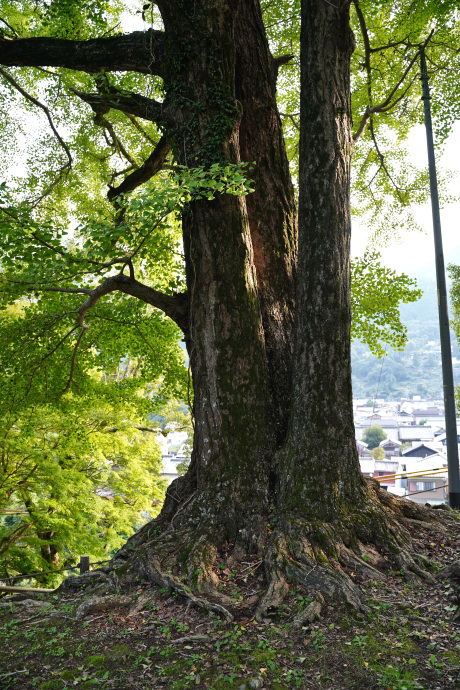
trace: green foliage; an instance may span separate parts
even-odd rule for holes
[[[0,469],[0,506],[18,510],[23,514],[0,519],[0,576],[53,569],[77,563],[79,554],[88,553],[93,561],[106,558],[149,518],[157,514],[162,503],[165,484],[160,477],[161,455],[155,435],[136,430],[136,408],[125,401],[112,401],[111,382],[95,381],[91,393],[83,397],[67,393],[58,404],[29,407],[22,415],[1,414]],[[64,575],[48,576],[46,582],[56,584]]]
[[[0,228],[3,250],[0,298],[9,318],[0,320],[0,363],[6,375],[6,386],[2,392],[10,396],[16,405],[27,404],[35,392],[47,401],[56,399],[73,383],[80,391],[92,386],[88,371],[107,371],[127,357],[136,358],[137,376],[151,383],[162,378],[161,397],[163,402],[170,397],[182,399],[186,397],[187,376],[183,364],[183,353],[178,344],[180,331],[170,320],[147,303],[127,297],[122,292],[112,292],[109,297],[98,301],[97,307],[84,312],[84,323],[81,318],[84,298],[106,278],[136,262],[138,280],[167,295],[183,288],[182,262],[179,227],[173,216],[194,198],[212,200],[217,193],[244,195],[251,190],[243,165],[221,167],[214,165],[206,170],[177,168],[172,175],[144,188],[126,201],[120,223],[101,211],[99,221],[89,219],[72,233],[56,223],[44,221],[27,206],[13,206],[11,196],[3,184],[0,190]],[[129,396],[133,381],[127,378],[119,388]],[[70,373],[72,359],[78,352],[78,369]],[[115,250],[120,260],[110,260]]]
[[[435,141],[440,148],[460,115],[460,88],[457,76],[460,65],[460,56],[457,50],[460,28],[457,5],[448,0],[416,2],[389,0],[354,0],[351,4],[351,22],[357,44],[351,62],[352,98],[351,103],[355,138],[352,175],[353,214],[374,231],[370,246],[389,243],[408,230],[419,230],[410,208],[427,200],[429,194],[428,173],[426,167],[418,168],[411,163],[407,146],[408,134],[414,126],[423,122],[423,108],[421,102],[419,46],[425,43],[431,91]],[[288,154],[296,177],[298,163],[299,109],[299,70],[300,0],[285,0],[279,3],[262,0],[262,10],[274,56],[292,55],[294,59],[281,67],[278,79],[278,99],[284,127]],[[439,175],[441,198],[449,200],[444,184],[451,176],[447,173]]]
[[[362,440],[368,445],[369,451],[379,446],[380,442],[387,438],[386,434],[380,425],[375,424],[369,427],[364,430],[362,436]]]
[[[376,252],[367,251],[362,258],[352,260],[352,337],[367,343],[372,353],[380,357],[385,355],[387,345],[397,350],[402,350],[407,342],[407,328],[401,323],[399,311],[399,304],[413,302],[419,299],[422,293],[416,287],[416,281],[403,274],[398,276],[395,271],[379,264],[380,255]]]
[[[18,141],[18,134],[23,145],[12,153],[25,164],[16,172],[3,168],[13,182],[13,196],[3,200],[5,211],[15,210],[8,221],[8,240],[5,246],[5,270],[7,274],[9,299],[14,292],[23,294],[27,282],[30,288],[66,278],[68,287],[75,288],[75,275],[87,270],[99,279],[111,272],[88,262],[113,260],[116,249],[123,259],[142,242],[137,255],[136,278],[168,293],[183,289],[183,270],[180,259],[180,240],[175,217],[189,198],[213,198],[213,194],[226,191],[226,183],[216,169],[176,170],[171,179],[162,174],[142,192],[134,195],[122,220],[105,198],[105,183],[115,184],[123,169],[127,173],[145,161],[160,134],[155,123],[137,120],[113,109],[103,117],[112,125],[114,137],[76,96],[73,90],[92,91],[95,83],[148,95],[161,100],[165,86],[159,78],[131,73],[106,73],[93,76],[63,69],[40,70],[23,67],[10,70],[21,86],[51,106],[56,126],[65,126],[66,141],[73,158],[71,168],[58,175],[60,183],[56,185],[56,173],[67,160],[61,144],[50,133],[47,117],[33,104],[21,98],[14,86],[5,80],[0,96],[4,109],[15,107],[15,118],[2,122],[4,140]],[[416,60],[406,75],[407,56],[413,56],[433,24],[437,28],[427,47],[427,59],[440,67],[431,74],[438,136],[445,137],[458,111],[458,86],[444,66],[449,59],[453,68],[460,58],[452,49],[459,30],[450,4],[427,2],[416,8],[387,0],[376,3],[363,0],[352,4],[352,21],[358,45],[353,57],[353,117],[358,126],[370,106],[376,107],[354,146],[354,211],[379,227],[381,238],[398,233],[409,203],[425,201],[428,188],[425,172],[411,170],[403,145],[411,126],[420,121],[418,66]],[[369,343],[372,351],[380,357],[388,346],[399,349],[405,345],[405,330],[397,316],[398,303],[417,298],[411,282],[378,269],[378,255],[371,253],[353,266],[353,336]],[[126,7],[124,2],[86,3],[84,12],[71,0],[50,3],[40,9],[34,2],[13,3],[1,0],[2,14],[19,36],[44,35],[86,38],[110,31]],[[297,170],[298,132],[298,61],[300,0],[273,3],[262,1],[264,19],[274,55],[294,54],[294,58],[279,69],[278,96],[294,178]],[[181,46],[179,51],[172,48],[170,58],[179,73],[184,59],[192,59],[191,46]],[[110,305],[117,320],[133,300],[111,294]],[[232,193],[251,191],[243,182],[248,172],[236,169]],[[366,21],[371,44],[370,73],[366,61],[366,44],[358,9]],[[230,107],[227,94],[211,93],[212,107]],[[234,114],[223,110],[224,121],[212,120],[221,134]],[[38,121],[32,142],[26,135],[31,112]],[[105,348],[113,335],[106,309],[104,316]],[[78,299],[60,295],[56,301],[75,307]],[[45,194],[39,213],[26,210]],[[179,98],[174,82],[166,85],[172,98]],[[143,339],[125,326],[125,338]],[[365,271],[372,294],[367,294],[362,283]],[[164,253],[177,251],[175,265]],[[394,91],[387,108],[377,107]],[[101,363],[107,350],[98,347],[98,356]],[[18,258],[23,272],[16,276]],[[16,250],[27,234],[24,249]],[[67,254],[60,251],[67,241]],[[26,204],[18,210],[17,204],[22,200]],[[151,332],[142,334],[150,342]],[[69,338],[75,344],[77,332]],[[146,306],[139,310],[147,317]],[[33,231],[40,237],[32,241]],[[182,397],[176,389],[172,395]]]
[[[0,270],[0,371],[0,422],[3,432],[2,505],[26,507],[29,514],[1,527],[10,570],[41,566],[43,534],[51,534],[63,559],[85,550],[96,557],[116,547],[122,535],[134,530],[158,492],[158,454],[151,437],[136,429],[152,414],[181,425],[180,414],[168,408],[168,401],[189,400],[192,394],[179,341],[182,331],[155,306],[117,290],[96,291],[121,275],[172,298],[186,290],[179,219],[194,199],[209,202],[224,193],[242,196],[252,191],[248,165],[211,164],[236,116],[235,105],[219,86],[217,57],[208,63],[215,82],[207,97],[215,115],[206,134],[209,146],[199,154],[209,165],[190,169],[177,166],[171,154],[154,180],[111,205],[105,190],[142,165],[160,138],[160,127],[115,109],[98,116],[75,93],[114,88],[163,100],[165,88],[173,100],[185,97],[155,76],[126,72],[89,74],[79,71],[17,67],[3,72],[0,88],[0,109],[13,115],[0,121],[0,132],[8,153],[0,164],[0,172],[10,185],[0,185],[0,231],[2,255]],[[458,18],[452,2],[428,0],[422,3],[358,0],[351,4],[357,47],[352,59],[352,115],[358,129],[354,157],[354,212],[369,221],[381,241],[398,234],[400,227],[411,227],[409,203],[425,201],[428,190],[426,173],[410,166],[404,148],[409,130],[422,118],[416,52],[435,27],[426,48],[431,77],[435,129],[439,141],[444,140],[459,113],[458,54]],[[420,294],[412,280],[380,266],[377,252],[370,252],[352,264],[353,337],[368,343],[373,353],[381,356],[388,346],[401,349],[407,334],[399,318],[398,304],[416,300]],[[117,24],[128,3],[118,0],[78,3],[74,0],[0,0],[1,32],[7,38],[42,36],[83,40],[123,31]],[[298,61],[300,0],[262,1],[262,9],[274,56],[293,54],[294,58],[279,69],[278,96],[294,178],[297,170],[298,132]],[[171,52],[177,68],[194,57],[186,44]],[[186,146],[195,137],[193,117],[182,134]],[[207,105],[196,102],[196,114]],[[18,540],[10,536],[24,527]],[[101,496],[106,489],[114,499]]]

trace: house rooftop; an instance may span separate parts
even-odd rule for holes
[[[394,444],[400,446],[403,444],[399,441],[395,439],[389,438],[382,440],[379,445],[383,447],[388,444]]]
[[[419,425],[415,426],[399,426],[399,435],[400,441],[430,441],[434,439],[433,429],[429,426],[422,426]]]
[[[405,455],[410,454],[414,457],[418,457],[414,453],[414,451],[421,450],[425,448],[430,451],[431,451],[430,455],[439,453],[440,449],[439,447],[433,444],[421,442],[421,443],[416,444],[402,452],[402,457],[407,456]]]

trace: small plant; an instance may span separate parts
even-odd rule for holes
[[[313,648],[317,651],[325,648],[326,644],[326,637],[322,631],[316,631],[312,630],[310,634],[311,634],[311,643]]]
[[[293,687],[300,688],[303,686],[302,675],[303,675],[301,670],[290,669],[290,670],[286,672],[285,677],[286,682],[289,687]]]
[[[434,654],[431,654],[429,658],[426,663],[427,667],[428,668],[435,671],[438,675],[440,674],[440,670],[446,665],[442,662],[437,662],[436,658]]]
[[[390,664],[379,674],[378,685],[389,690],[423,690],[423,686],[413,676],[412,672],[407,669],[395,667]]]
[[[310,597],[304,597],[300,595],[297,598],[298,606],[297,613],[300,613],[313,599]]]
[[[238,677],[236,676],[239,674],[233,673],[228,676],[222,676],[222,680],[227,683],[231,685],[235,684],[234,683],[234,679]]]

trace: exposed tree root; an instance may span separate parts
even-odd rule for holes
[[[292,623],[298,628],[320,615],[323,594],[343,601],[361,613],[367,610],[361,591],[353,578],[384,580],[389,568],[400,571],[408,580],[433,582],[433,563],[424,556],[413,552],[410,535],[414,527],[445,532],[450,522],[458,520],[451,511],[436,511],[393,496],[381,490],[377,483],[370,481],[367,504],[345,512],[331,524],[300,517],[280,515],[272,532],[267,516],[254,514],[241,515],[241,523],[230,537],[219,514],[202,519],[203,511],[195,497],[196,488],[182,483],[182,490],[170,497],[161,516],[134,535],[118,553],[108,567],[78,577],[72,576],[61,585],[61,591],[74,592],[83,587],[93,595],[79,607],[77,614],[80,618],[102,608],[127,607],[131,613],[139,611],[153,598],[152,590],[131,596],[119,596],[125,587],[137,587],[140,582],[150,582],[169,593],[176,593],[185,600],[186,604],[220,616],[230,622],[233,618],[231,610],[239,604],[218,590],[222,569],[232,568],[237,572],[244,572],[243,564],[250,560],[251,573],[254,564],[263,565],[266,590],[258,603],[255,615],[258,620],[265,621],[278,610],[289,591],[290,583],[297,583],[315,593],[315,601]]]
[[[129,607],[133,602],[133,598],[130,596],[118,596],[93,596],[84,601],[77,609],[75,616],[78,621],[93,613],[103,610],[116,609]]]
[[[432,565],[428,559],[411,551],[410,529],[415,522],[419,528],[421,523],[445,531],[445,513],[436,512],[403,499],[399,499],[381,490],[375,482],[369,482],[369,502],[349,515],[329,524],[289,517],[280,521],[271,536],[266,550],[264,562],[268,588],[257,609],[256,618],[263,621],[278,608],[288,588],[288,581],[297,582],[303,586],[344,601],[355,609],[362,612],[367,610],[359,588],[353,581],[352,576],[357,573],[367,578],[383,580],[384,576],[380,569],[391,566],[400,571],[410,581],[434,582],[433,576],[427,569]]]
[[[304,626],[312,623],[320,618],[322,607],[325,603],[324,599],[320,593],[316,593],[314,600],[309,604],[295,617],[291,627],[294,631]]]

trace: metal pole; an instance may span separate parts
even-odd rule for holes
[[[449,494],[449,505],[453,508],[460,508],[460,483],[457,426],[450,335],[445,270],[442,243],[441,225],[432,126],[428,77],[424,49],[420,52],[421,64],[421,76],[422,84],[428,155],[431,198],[434,236],[440,334],[446,431],[446,437],[448,464]]]

